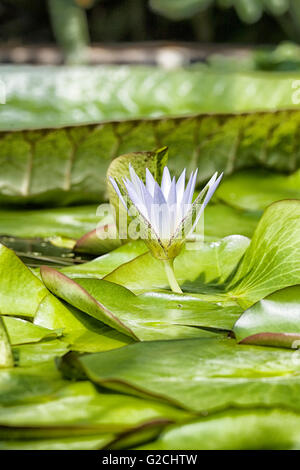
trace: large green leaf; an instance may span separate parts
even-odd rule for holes
[[[7,331],[9,339],[11,344],[15,346],[15,345],[38,342],[43,339],[48,338],[54,338],[61,335],[61,331],[59,330],[54,331],[46,328],[41,327],[30,322],[20,318],[8,317],[3,316],[2,319]]]
[[[45,328],[53,330],[62,329],[64,335],[64,339],[70,346],[72,350],[83,352],[95,352],[109,350],[123,346],[132,342],[131,338],[108,326],[94,318],[68,305],[63,311],[60,309],[40,309],[34,319],[34,323]]]
[[[0,210],[0,234],[26,238],[32,238],[39,237],[43,238],[58,237],[65,237],[73,239],[77,239],[86,233],[94,229],[99,222],[104,223],[108,223],[96,215],[97,206],[77,206],[79,207],[61,208],[51,208],[30,210],[24,209],[23,210],[2,208]]]
[[[47,332],[16,319],[5,321],[12,336],[12,340],[15,344],[26,343],[28,339],[32,342],[34,338],[38,339],[51,335],[51,330],[61,329],[66,336],[65,340],[72,344],[74,350],[91,351],[105,350],[128,344],[127,338],[102,324],[92,324],[84,319],[80,313],[72,311],[64,305],[46,289],[45,285],[23,264],[13,251],[1,245],[0,250],[0,274],[2,271],[0,286],[0,314],[33,318],[35,324],[48,329]],[[66,352],[67,343],[59,341],[50,341],[35,346],[30,345],[14,349],[18,356],[19,363],[23,364],[34,361],[46,360]],[[54,331],[51,336],[56,336]]]
[[[28,203],[60,205],[74,203],[100,202],[106,198],[105,187],[105,175],[112,158],[125,153],[147,149],[152,150],[164,145],[169,146],[169,166],[177,176],[183,167],[199,168],[198,179],[200,183],[207,180],[214,171],[223,171],[230,175],[234,170],[256,165],[282,171],[295,171],[299,166],[299,155],[296,136],[300,115],[299,111],[282,111],[277,113],[238,115],[202,115],[184,118],[170,118],[161,120],[120,123],[111,123],[50,130],[25,131],[12,133],[4,132],[0,134],[0,160],[2,167],[0,186],[1,201],[7,203]],[[115,136],[112,132],[117,132],[121,137]],[[12,158],[15,166],[9,165]]]
[[[45,286],[38,277],[34,275],[16,255],[13,251],[0,244],[0,313],[3,315],[17,316],[29,318],[40,315],[50,315],[64,316],[68,314],[66,307],[55,297],[47,290]]]
[[[270,294],[280,289],[300,283],[300,200],[285,200],[272,204],[265,212],[258,225],[251,242],[235,275],[228,287],[229,295],[235,298],[240,304],[246,308]]]
[[[56,295],[66,301],[73,297],[73,306],[81,310],[111,327],[135,339],[136,337],[132,330],[120,319],[111,311],[107,309],[83,287],[59,272],[47,266],[43,266],[41,269],[41,275],[43,280],[51,291]]]
[[[8,406],[20,403],[28,403],[47,395],[51,395],[69,382],[63,380],[61,375],[57,370],[53,361],[50,362],[37,364],[33,367],[18,367],[1,370],[0,377],[0,406]]]
[[[132,260],[138,256],[148,251],[148,249],[142,240],[136,240],[138,241],[133,241],[121,246],[110,253],[106,254],[86,263],[75,266],[64,268],[61,271],[70,277],[95,277],[102,278],[118,267]]]
[[[93,434],[90,436],[58,437],[51,439],[38,439],[32,440],[28,439],[22,440],[0,440],[0,450],[47,450],[97,450],[107,446],[116,437],[112,434]]]
[[[281,410],[250,409],[248,410],[230,410],[215,414],[186,424],[168,427],[161,435],[158,440],[138,448],[140,449],[171,450],[252,450],[288,449],[293,450],[300,448],[300,415],[291,411]]]
[[[276,406],[300,409],[299,389],[300,381],[300,368],[291,351],[284,349],[236,344],[234,339],[192,339],[165,341],[141,342],[117,350],[80,356],[66,356],[65,361],[83,371],[93,382],[112,389],[136,395],[149,396],[175,403],[185,408],[200,412],[222,409],[231,406],[263,406],[272,407]]]
[[[15,254],[14,252],[3,245],[0,245],[0,310],[1,314],[10,315],[19,315],[27,317],[33,317],[43,299],[47,296],[48,292],[42,282],[34,276]]]
[[[44,362],[48,362],[53,361],[67,353],[70,349],[69,344],[62,339],[49,339],[37,343],[33,343],[18,345],[13,348],[13,352],[15,359],[16,365],[23,367],[27,367],[35,365]]]
[[[155,68],[71,68],[25,68],[22,72],[17,68],[5,67],[0,70],[0,77],[7,87],[7,104],[0,107],[0,126],[3,130],[0,135],[0,160],[2,169],[0,183],[0,201],[7,203],[27,203],[59,205],[74,203],[98,202],[105,199],[105,176],[107,168],[114,157],[134,151],[154,150],[165,145],[169,147],[171,169],[177,174],[185,165],[192,169],[199,167],[199,182],[203,182],[216,170],[230,174],[234,170],[256,165],[277,170],[294,171],[299,167],[299,155],[296,135],[298,130],[300,114],[293,102],[293,84],[298,76],[279,74],[221,74],[202,69],[182,69],[171,71]],[[86,123],[92,121],[96,124],[59,128],[52,128],[60,125]],[[264,113],[229,114],[235,112],[259,110],[268,111]],[[120,118],[133,120],[109,122],[103,120]],[[23,130],[24,126],[42,128],[37,130]],[[88,100],[85,91],[90,83],[90,96]],[[177,118],[166,117],[154,119],[159,115],[164,116],[177,115]],[[13,127],[23,128],[15,132],[10,132]],[[291,111],[272,112],[283,108]],[[227,114],[198,114],[209,112]],[[20,93],[20,81],[23,85]]]
[[[0,368],[11,367],[13,366],[13,357],[10,345],[10,343],[5,324],[4,323],[1,317],[0,318]]]
[[[249,244],[249,239],[242,236],[230,236],[216,242],[206,243],[199,242],[189,243],[176,259],[174,264],[176,277],[183,290],[187,292],[204,292],[221,293],[223,289],[223,285],[227,278],[238,263],[243,255]],[[105,279],[111,282],[123,285],[135,292],[168,287],[168,283],[163,265],[160,261],[155,259],[150,253],[146,253],[121,266],[106,276]],[[69,273],[65,269],[64,272]]]
[[[269,205],[274,202],[283,199],[300,199],[300,170],[288,176],[265,171],[251,170],[239,172],[225,179],[218,192],[218,197],[230,205],[240,209],[256,211],[263,210]]]
[[[47,440],[51,439],[53,448],[59,448],[61,439],[71,438],[80,446],[80,437],[89,436],[96,436],[102,433],[104,438],[109,433],[110,441],[116,440],[118,434],[133,430],[137,432],[141,430],[142,435],[145,428],[150,428],[155,437],[163,426],[172,422],[181,422],[186,420],[192,415],[167,405],[161,404],[156,401],[151,401],[118,394],[108,394],[98,393],[90,382],[79,382],[65,385],[53,394],[41,396],[33,402],[14,404],[0,407],[0,448],[39,448],[43,445],[48,448]],[[70,443],[66,440],[64,448],[72,448],[72,439]],[[139,443],[139,437],[135,440]],[[6,440],[10,439],[10,445]],[[98,447],[102,447],[99,442]]]
[[[101,318],[104,323],[109,323],[105,315],[109,314],[118,319],[127,329],[123,332],[140,340],[165,339],[212,336],[212,334],[195,328],[189,328],[187,326],[216,328],[230,330],[241,313],[241,309],[234,304],[210,303],[191,295],[181,295],[157,293],[150,293],[137,296],[127,289],[114,283],[96,279],[77,278],[75,282],[51,268],[41,268],[42,278],[49,289],[57,295],[75,307],[80,309],[88,314],[97,318]]]
[[[237,209],[224,204],[208,204],[203,215],[204,220],[205,240],[209,241],[224,238],[230,235],[242,235],[251,238],[253,234],[261,215],[261,211],[253,211]],[[220,190],[218,188],[218,195]]]
[[[65,433],[72,432],[72,427],[77,433],[80,428],[83,433],[87,431],[108,432],[123,432],[132,428],[150,421],[159,420],[167,422],[182,421],[192,415],[168,405],[162,404],[156,401],[151,401],[124,395],[105,393],[98,393],[90,382],[84,381],[67,385],[51,396],[32,403],[11,406],[1,407],[0,426],[5,426],[19,428],[45,428],[44,433],[50,428],[50,432],[60,428],[68,428]],[[23,429],[19,429],[20,435]]]
[[[297,348],[300,343],[300,286],[293,286],[276,292],[258,302],[243,313],[234,326],[233,331],[237,340],[241,343],[291,347]]]
[[[16,66],[10,65],[0,67],[0,77],[6,88],[6,105],[0,107],[1,130],[49,127],[121,119],[138,118],[150,116],[194,114],[204,112],[237,112],[294,108],[292,82],[298,79],[298,74],[248,73],[223,73],[211,71],[205,67],[191,67],[172,70],[156,67],[132,66],[57,67],[41,66]],[[106,138],[106,148],[110,147],[116,136],[113,128]],[[129,124],[120,128],[116,135],[122,137],[133,128]],[[142,151],[150,149],[145,140]],[[134,136],[127,135],[127,139]]]

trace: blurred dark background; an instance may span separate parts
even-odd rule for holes
[[[41,45],[57,45],[63,50],[66,62],[84,62],[84,49],[91,44],[133,43],[145,41],[173,41],[224,44],[253,46],[258,45],[276,45],[285,40],[300,43],[300,0],[294,0],[29,0],[0,0],[0,47],[36,46]]]
[[[298,32],[291,18],[291,10],[285,6],[291,2],[284,0],[273,0],[274,4],[283,5],[277,10],[283,14],[273,15],[272,10],[265,7],[268,3],[263,0],[257,0],[263,6],[255,13],[250,9],[248,16],[238,11],[234,6],[234,2],[221,2],[199,0],[199,10],[186,11],[183,6],[176,15],[172,9],[168,9],[168,4],[189,4],[197,2],[172,0],[163,0],[150,3],[146,0],[76,0],[0,0],[0,33],[1,43],[12,44],[55,43],[55,36],[51,22],[50,7],[54,8],[60,3],[62,8],[68,9],[72,3],[78,6],[86,7],[84,14],[87,18],[91,42],[141,41],[146,40],[170,40],[241,43],[246,44],[276,43],[288,38],[294,40],[299,39]],[[72,21],[76,23],[76,15],[74,10],[73,15]],[[250,6],[253,0],[246,0]],[[236,0],[237,5],[241,0]]]

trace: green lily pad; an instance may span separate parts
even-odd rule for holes
[[[218,191],[218,198],[232,206],[240,209],[256,211],[263,210],[273,202],[284,199],[300,199],[300,170],[290,175],[282,175],[257,169],[238,172],[226,178]]]
[[[75,351],[86,352],[93,352],[109,350],[129,344],[132,340],[129,336],[125,335],[94,318],[67,304],[62,305],[56,298],[53,299],[59,303],[59,308],[48,302],[43,303],[40,307],[34,319],[34,324],[53,331],[61,330],[64,336],[64,340],[69,344],[71,349]]]
[[[292,347],[297,348],[300,344],[300,286],[293,286],[276,292],[258,302],[243,313],[234,326],[233,331],[238,342],[245,344],[256,344],[270,346]]]
[[[41,327],[23,319],[11,317],[7,317],[3,316],[2,319],[6,328],[10,342],[13,346],[26,343],[34,343],[46,338],[55,338],[61,335],[61,330],[52,330],[45,328]]]
[[[300,283],[300,200],[286,200],[274,203],[265,211],[256,229],[250,245],[245,254],[236,273],[228,287],[228,294],[236,299],[242,307],[247,308],[268,295],[280,289]]]
[[[250,238],[252,237],[259,220],[262,214],[261,211],[255,211],[236,209],[224,204],[216,203],[218,204],[210,204],[206,207],[203,215],[204,219],[205,241],[212,241],[224,238],[231,235],[242,235]],[[226,183],[227,177],[221,187]]]
[[[22,435],[22,428],[41,430],[45,434],[61,430],[61,432],[72,433],[72,428],[77,434],[90,432],[117,433],[124,432],[146,423],[159,420],[163,423],[177,422],[186,420],[192,416],[191,414],[166,404],[125,395],[105,393],[99,393],[91,383],[86,381],[76,382],[62,388],[49,398],[31,403],[0,408],[1,413],[0,426],[14,428]]]
[[[156,441],[142,446],[137,449],[142,450],[148,450],[152,449],[159,450],[252,450],[264,450],[277,449],[294,450],[300,448],[300,415],[291,411],[275,409],[274,410],[258,409],[250,409],[248,410],[228,410],[182,425],[171,426],[164,430],[160,436]]]
[[[106,318],[102,315],[109,314],[118,319],[127,329],[127,334],[141,340],[165,339],[212,336],[212,333],[190,327],[204,327],[213,329],[230,330],[242,311],[235,303],[218,302],[211,303],[192,295],[183,295],[152,292],[137,296],[126,288],[110,282],[96,279],[77,278],[76,282],[51,268],[41,268],[42,278],[49,289],[61,298],[75,307],[97,318],[101,318],[106,324]]]
[[[104,254],[113,250],[117,248],[121,245],[121,241],[117,238],[103,238],[99,237],[99,232],[108,232],[111,230],[115,231],[116,229],[115,224],[106,224],[83,235],[76,243],[73,248],[75,252],[92,254],[99,255]]]
[[[223,284],[236,266],[240,260],[249,244],[249,239],[242,236],[230,236],[216,242],[209,243],[195,242],[188,243],[186,247],[175,260],[174,266],[176,278],[184,291],[190,292],[221,293]],[[122,285],[135,292],[138,292],[160,288],[168,288],[168,283],[164,268],[162,263],[154,258],[150,253],[146,253],[121,266],[105,277],[105,280]],[[64,272],[69,273],[65,269]]]
[[[0,440],[0,449],[3,450],[94,450],[101,449],[113,441],[115,436],[112,434],[93,434],[90,436],[58,437],[53,439],[17,440],[8,440],[6,441]]]
[[[0,316],[0,368],[12,367],[14,363],[9,338],[7,332],[7,330],[2,318]]]
[[[56,295],[67,301],[71,298],[74,298],[73,306],[81,310],[111,327],[135,339],[136,337],[132,330],[127,326],[112,312],[107,309],[80,285],[63,274],[47,266],[43,266],[41,269],[41,275],[43,280],[51,291]]]
[[[14,252],[3,245],[0,245],[0,313],[6,315],[18,315],[26,317],[33,317],[35,314],[41,302],[48,293],[47,289],[39,279],[37,279],[15,254]]]
[[[130,261],[140,255],[148,251],[148,249],[142,240],[137,240],[125,244],[109,253],[99,257],[89,262],[75,266],[63,268],[61,271],[71,278],[82,277],[93,277],[102,278],[118,267]]]
[[[104,387],[139,396],[149,396],[179,405],[184,408],[203,413],[232,406],[248,407],[252,406],[269,407],[279,406],[300,410],[300,400],[298,391],[300,384],[300,369],[295,360],[291,351],[284,349],[236,344],[234,339],[191,339],[168,341],[140,342],[117,350],[80,356],[68,355],[62,360],[86,375],[90,380]]]
[[[69,351],[69,344],[61,339],[54,339],[50,340],[47,340],[36,343],[26,344],[15,346],[13,348],[13,352],[16,364],[19,366],[31,366],[43,362],[48,362],[64,355]]]
[[[94,229],[101,220],[101,217],[96,215],[97,206],[78,206],[74,207],[37,209],[33,210],[23,209],[23,210],[3,208],[0,209],[0,231],[1,235],[7,235],[25,238],[40,238],[63,237],[70,239],[77,239],[81,237],[86,233]],[[107,223],[110,219],[103,219],[103,223]]]
[[[8,85],[6,105],[0,108],[0,158],[1,164],[0,199],[7,204],[61,205],[98,203],[106,200],[105,177],[109,164],[118,155],[168,146],[170,151],[170,168],[177,174],[184,165],[192,169],[199,167],[199,183],[204,183],[216,170],[231,174],[234,170],[257,166],[278,171],[291,172],[297,170],[299,161],[297,135],[300,117],[298,106],[293,103],[293,82],[298,79],[297,74],[252,73],[248,74],[227,73],[223,74],[202,68],[187,68],[169,71],[154,67],[123,67],[121,72],[115,67],[75,68],[5,67],[1,69],[1,80]],[[82,89],[88,82],[91,96],[88,100]],[[69,97],[65,94],[67,89],[72,91]],[[159,93],[155,93],[155,85],[159,86]],[[145,93],[145,87],[153,92]],[[74,106],[80,113],[74,113]],[[122,121],[106,122],[113,119]]]
[[[28,403],[47,395],[51,395],[69,382],[63,380],[61,375],[58,371],[53,361],[52,362],[35,364],[34,366],[9,368],[1,370],[0,377],[0,406],[7,406],[24,403]]]
[[[198,112],[236,112],[297,108],[292,99],[292,81],[298,78],[297,74],[247,73],[223,73],[211,71],[205,67],[188,67],[171,70],[158,67],[140,66],[122,66],[66,67],[5,65],[1,67],[1,78],[7,89],[6,105],[0,108],[1,130],[47,127],[104,121],[118,119],[142,118],[146,116],[156,116],[194,114]],[[117,139],[118,135],[112,134],[106,143],[106,147]],[[150,147],[140,140],[143,150]]]

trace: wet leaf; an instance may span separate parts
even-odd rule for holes
[[[186,424],[168,427],[161,435],[158,440],[138,448],[140,449],[171,450],[242,450],[299,449],[300,445],[300,414],[289,411],[276,409],[272,410],[261,409],[235,410],[230,409],[226,411],[209,416]]]
[[[23,319],[11,317],[7,317],[3,316],[2,319],[7,331],[9,338],[10,342],[13,346],[26,343],[33,343],[38,342],[46,338],[55,338],[61,335],[61,330],[52,330],[45,328],[41,327]]]
[[[245,344],[257,344],[271,346],[292,347],[297,348],[300,344],[300,286],[293,286],[276,292],[258,302],[243,313],[234,326],[233,331],[238,342]]]
[[[14,364],[13,357],[9,340],[6,327],[1,317],[0,318],[0,370],[1,368],[12,367]]]
[[[102,278],[118,267],[132,260],[138,256],[148,251],[147,247],[141,239],[136,241],[127,243],[109,253],[99,257],[87,263],[75,266],[64,268],[61,271],[71,278],[82,277],[93,277]]]
[[[80,435],[80,429],[82,434],[90,432],[117,433],[124,432],[138,426],[154,420],[160,420],[166,423],[182,421],[191,418],[191,414],[171,406],[154,401],[116,394],[97,392],[94,386],[89,381],[83,381],[67,385],[51,396],[33,403],[23,404],[1,408],[0,427],[16,428],[20,436],[25,432],[24,428],[28,428],[28,432],[41,429],[44,435],[59,432],[67,434],[73,432]]]
[[[233,175],[226,178],[218,191],[218,197],[230,205],[240,209],[256,211],[263,210],[273,202],[284,199],[300,199],[300,172],[299,170],[289,176],[263,171],[246,170],[248,171],[238,172]]]
[[[246,252],[240,265],[228,288],[230,296],[234,297],[242,306],[246,308],[270,294],[280,289],[300,283],[300,204],[300,200],[286,200],[277,202],[267,208],[256,229],[250,245]]]
[[[235,304],[210,303],[191,295],[186,296],[171,294],[149,293],[137,296],[127,289],[123,287],[110,282],[94,279],[78,278],[72,281],[58,272],[50,268],[42,268],[42,278],[50,290],[70,304],[97,318],[101,317],[103,322],[107,321],[104,315],[108,313],[116,318],[126,326],[128,335],[140,340],[146,340],[183,337],[199,337],[210,336],[214,334],[194,328],[188,328],[189,326],[198,327],[205,327],[224,330],[230,330],[234,322],[241,313],[241,309]]]
[[[65,360],[70,361],[73,367],[78,367],[90,380],[107,388],[139,396],[149,396],[176,404],[197,412],[208,412],[232,406],[250,406],[271,407],[277,406],[300,410],[300,401],[298,391],[300,381],[299,368],[291,351],[284,349],[257,346],[239,345],[232,339],[212,339],[186,339],[182,340],[142,342],[127,346],[117,350],[80,356],[66,356]]]
[[[187,292],[199,292],[217,294],[222,292],[224,283],[240,260],[249,244],[249,239],[242,236],[230,236],[216,242],[209,243],[195,242],[188,243],[186,247],[175,260],[174,264],[176,277],[183,290]],[[113,271],[104,278],[108,281],[123,285],[135,292],[157,289],[158,288],[168,288],[168,283],[162,263],[154,258],[150,253],[146,253],[121,266]],[[68,275],[68,270],[63,271]]]

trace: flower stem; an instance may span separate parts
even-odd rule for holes
[[[182,291],[177,281],[175,276],[173,262],[175,261],[172,259],[168,259],[170,260],[165,260],[163,261],[165,269],[165,270],[169,284],[173,292],[178,293],[182,293]]]

